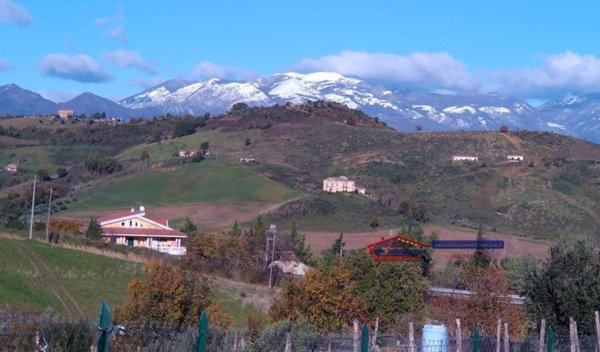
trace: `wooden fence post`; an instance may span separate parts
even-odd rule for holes
[[[237,346],[238,340],[238,333],[237,330],[234,334],[233,348],[233,352],[237,352],[238,350]]]
[[[378,336],[379,321],[379,317],[376,317],[375,321],[374,334],[373,332],[372,346],[376,346]]]
[[[409,322],[409,352],[415,352],[414,333],[414,329],[413,322]]]
[[[502,319],[498,319],[497,325],[496,336],[496,352],[501,352],[501,335],[502,323]]]
[[[460,319],[456,318],[458,319],[455,319],[456,327],[456,339],[457,343],[456,352],[462,352],[462,339],[461,326]]]
[[[573,352],[579,352],[578,334],[576,321],[571,317],[569,317],[569,322],[570,342],[570,351]]]
[[[509,333],[509,325],[508,323],[504,323],[504,352],[510,352],[510,348]]]
[[[109,352],[110,335],[112,327],[112,317],[111,311],[107,302],[103,300],[101,304],[101,313],[98,327],[100,331],[98,339],[97,350],[99,352]]]
[[[198,338],[198,345],[197,352],[206,352],[207,350],[207,346],[208,324],[208,319],[207,315],[203,310],[200,315],[198,331],[199,331]]]
[[[331,336],[332,335],[328,334],[327,341],[327,352],[332,352],[331,345]]]
[[[545,339],[546,323],[545,319],[542,319],[541,321],[540,330],[539,343],[538,352],[544,352]]]
[[[361,337],[361,346],[360,351],[363,352],[368,352],[369,346],[369,333],[368,328],[366,324],[363,324],[362,328]]]
[[[286,332],[285,351],[286,352],[290,352],[292,351],[291,342],[291,334],[288,330],[288,332]]]
[[[600,319],[599,312],[597,311],[594,312],[595,316],[595,325],[596,329],[597,345],[597,350],[599,350],[600,352]]]
[[[353,352],[359,352],[360,337],[359,336],[359,324],[358,319],[355,318],[353,321]]]

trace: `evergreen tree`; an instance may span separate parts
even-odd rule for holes
[[[189,217],[186,217],[185,221],[183,225],[180,229],[181,232],[188,234],[195,232],[197,230],[197,226],[193,223]]]
[[[88,224],[88,227],[85,234],[88,238],[96,239],[100,239],[100,238],[102,234],[102,228],[95,218],[91,218]]]
[[[331,252],[340,256],[343,256],[343,249],[345,246],[345,241],[343,241],[343,233],[340,233],[339,237],[335,240],[331,247]]]
[[[235,236],[239,236],[241,234],[242,230],[237,220],[236,219],[230,231],[230,234]]]
[[[487,249],[482,248],[478,245],[475,251],[473,261],[472,259],[472,264],[483,268],[487,268],[491,262],[491,258],[489,253]],[[481,225],[478,227],[477,238],[478,243],[485,240],[485,239]]]
[[[305,263],[312,263],[312,254],[310,246],[306,246],[305,241],[305,235],[298,232],[297,224],[293,220],[291,227],[290,237],[293,245],[293,251],[296,256],[300,260]]]

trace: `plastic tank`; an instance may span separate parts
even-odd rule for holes
[[[448,339],[446,326],[440,323],[432,323],[424,325],[423,329],[421,347],[421,351],[426,352],[448,352]]]

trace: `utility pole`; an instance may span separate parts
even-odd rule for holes
[[[273,289],[273,281],[272,283],[273,275],[273,266],[272,264],[274,260],[275,243],[276,233],[276,225],[270,225],[270,228],[267,234],[272,234],[273,238],[272,239],[272,250],[270,266],[269,283],[269,289]]]
[[[49,201],[47,217],[46,232],[46,242],[49,242],[49,223],[51,210],[52,202],[52,195],[53,189],[51,186],[50,190]]]
[[[32,239],[33,225],[34,217],[35,197],[36,189],[37,175],[34,175],[33,191],[32,198],[31,215],[30,224],[29,235],[29,239]]]

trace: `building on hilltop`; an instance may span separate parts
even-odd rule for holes
[[[522,161],[524,160],[524,156],[520,155],[507,155],[507,160],[511,162],[517,162]]]
[[[195,156],[196,156],[197,152],[196,151],[184,150],[180,150],[178,155],[179,155],[180,158],[191,158]]]
[[[17,164],[13,163],[9,163],[4,167],[4,171],[12,173],[14,173],[18,172],[19,169]]]
[[[452,161],[478,161],[478,156],[460,155],[452,155]]]
[[[344,176],[340,176],[338,177],[330,177],[323,180],[323,191],[332,193],[343,192],[356,192],[356,186],[355,181],[350,180]]]
[[[58,112],[58,116],[63,119],[72,118],[74,115],[74,111],[71,109],[59,109]]]
[[[96,220],[102,229],[102,239],[107,242],[110,242],[131,247],[140,247],[147,248],[172,255],[184,255],[187,249],[181,245],[181,240],[187,238],[187,235],[169,227],[169,222],[165,219],[153,219],[145,217],[145,209],[142,205],[137,211],[132,208],[130,212],[115,214],[99,218]],[[88,229],[86,225],[79,230],[83,233]]]

